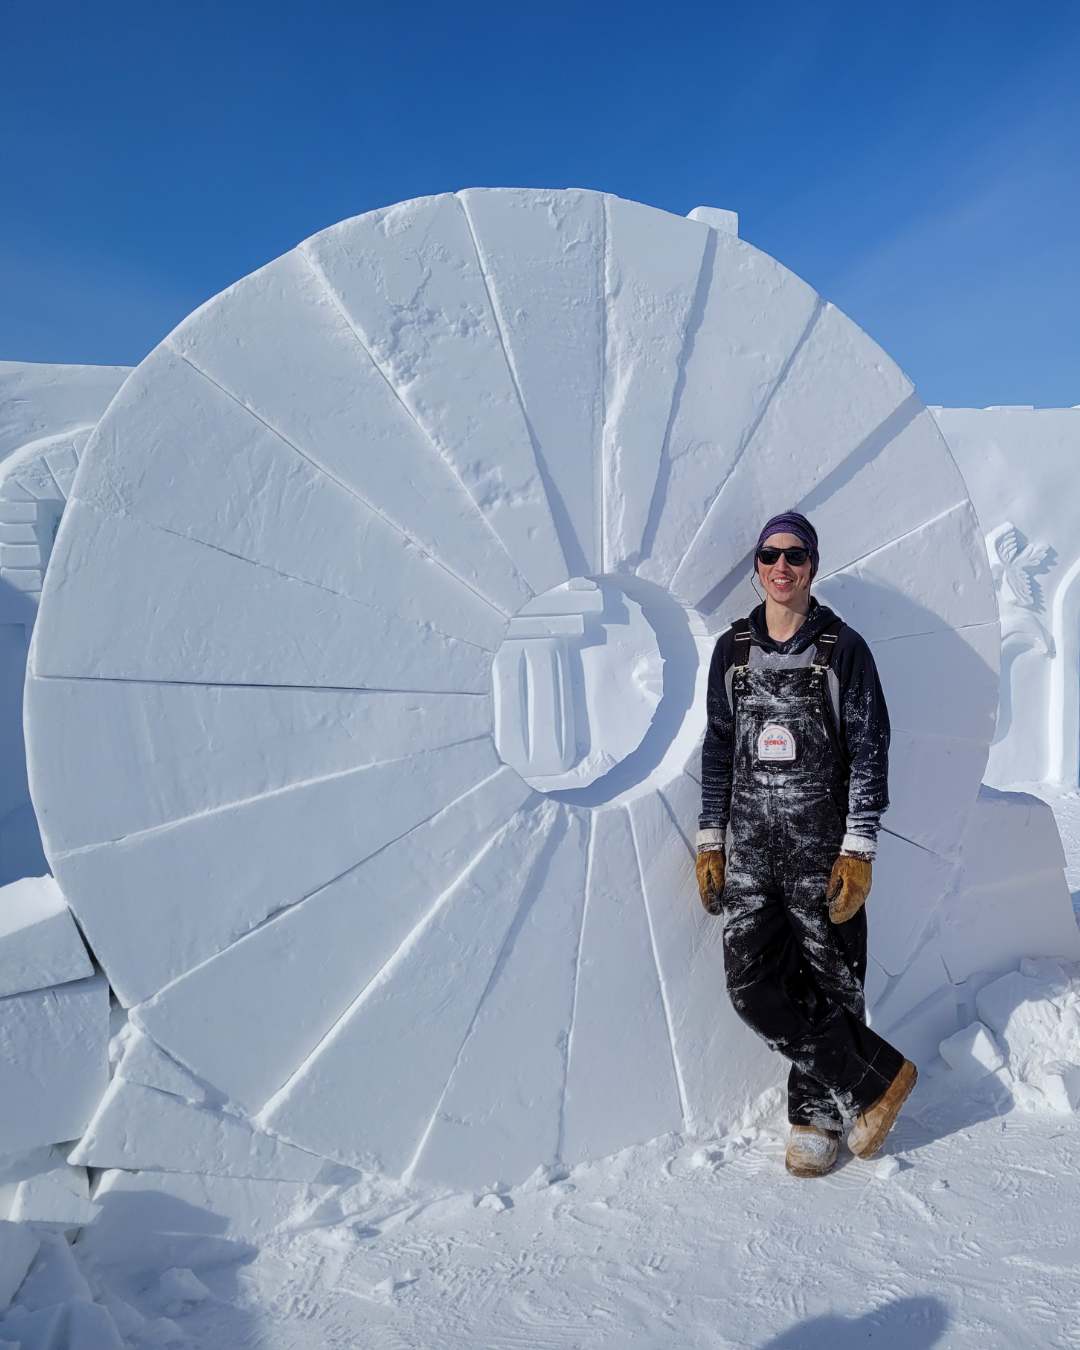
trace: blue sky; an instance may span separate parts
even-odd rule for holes
[[[995,403],[1080,404],[1080,5],[1073,3],[757,3],[753,5],[500,3],[426,4],[308,3],[59,3],[3,6],[0,103],[0,358],[134,363],[201,301],[324,225],[409,196],[473,185],[578,185],[602,188],[683,214],[699,202],[738,210],[743,237],[779,258],[865,327],[914,378],[925,401],[959,406]]]

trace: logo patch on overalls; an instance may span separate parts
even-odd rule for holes
[[[765,725],[757,740],[757,760],[762,762],[794,763],[796,756],[796,745],[793,733],[781,724],[770,722]]]

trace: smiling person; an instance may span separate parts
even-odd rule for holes
[[[916,1079],[916,1067],[865,1024],[866,912],[880,818],[887,805],[889,718],[873,658],[864,639],[809,593],[818,564],[818,535],[806,517],[791,510],[769,520],[760,533],[754,565],[766,599],[747,618],[734,624],[716,643],[709,674],[697,862],[698,885],[705,910],[723,917],[723,951],[728,992],[735,1010],[750,1027],[792,1062],[788,1082],[789,1139],[785,1166],[796,1176],[821,1176],[833,1166],[845,1127],[851,1151],[864,1158],[878,1151]]]

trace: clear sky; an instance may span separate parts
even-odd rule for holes
[[[595,186],[682,214],[699,203],[738,210],[742,236],[796,271],[866,328],[913,377],[927,403],[1080,405],[1080,5],[1075,0],[962,3],[678,3],[414,3],[163,0],[33,3],[0,3],[0,358],[133,364],[202,300],[332,221],[411,196],[474,185]]]

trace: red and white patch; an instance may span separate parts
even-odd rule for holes
[[[796,757],[796,743],[793,733],[781,724],[770,722],[762,729],[757,741],[757,760],[763,762],[793,763]]]

